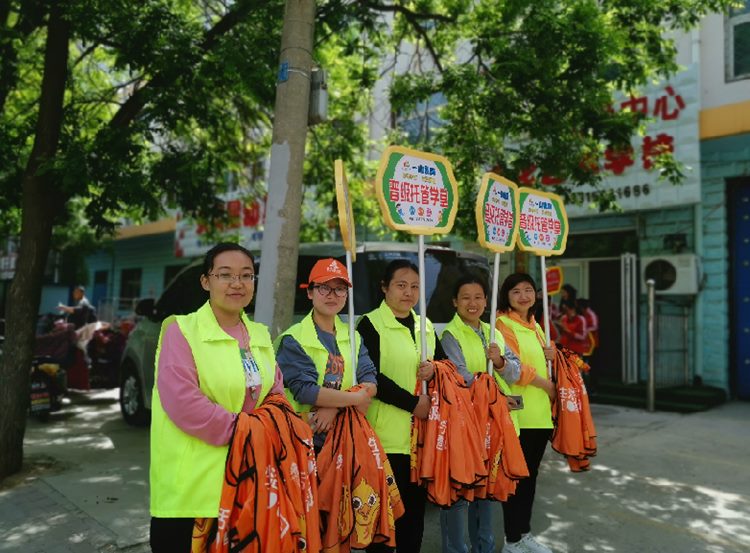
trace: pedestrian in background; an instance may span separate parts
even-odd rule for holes
[[[307,283],[302,283],[312,304],[312,310],[301,322],[292,326],[279,337],[277,344],[277,361],[282,372],[288,397],[297,412],[310,412],[308,421],[314,433],[315,450],[319,452],[339,410],[344,407],[353,406],[366,413],[376,389],[376,369],[358,333],[353,337],[349,337],[349,328],[337,315],[344,308],[351,285],[346,267],[334,258],[317,260],[311,271]],[[356,339],[357,362],[356,367],[357,383],[366,387],[356,392],[346,392],[352,386],[355,366],[352,360],[350,338]]]
[[[70,306],[64,305],[58,305],[58,310],[66,313],[68,322],[73,324],[76,330],[87,324],[92,323],[97,321],[96,311],[85,295],[85,288],[81,285],[77,285],[72,292],[72,297],[74,301],[74,305]]]
[[[576,304],[569,300],[561,302],[563,313],[559,320],[560,336],[558,340],[559,344],[573,351],[583,357],[588,348],[588,336],[586,320],[579,312]]]
[[[584,354],[584,361],[590,366],[589,371],[583,373],[584,382],[586,386],[588,394],[592,395],[596,393],[597,376],[595,372],[593,372],[596,355],[599,345],[599,318],[596,312],[592,308],[589,300],[585,298],[579,298],[578,303],[579,310],[586,321],[588,345],[588,347]]]
[[[283,393],[282,375],[275,363],[273,347],[268,330],[264,325],[250,321],[244,312],[254,293],[255,274],[253,257],[247,249],[235,243],[220,243],[206,253],[199,285],[208,292],[208,301],[196,311],[187,315],[170,317],[163,322],[156,353],[156,373],[153,393],[150,441],[150,509],[151,515],[150,542],[153,553],[190,551],[195,518],[216,518],[218,514],[228,447],[239,411],[251,412],[271,393]]]
[[[448,357],[454,364],[468,386],[472,385],[476,373],[486,373],[488,360],[492,361],[496,380],[500,377],[506,384],[500,384],[505,394],[511,394],[509,385],[516,382],[520,375],[520,360],[505,344],[501,334],[496,334],[496,340],[490,344],[490,325],[480,319],[487,306],[487,285],[481,277],[471,274],[463,274],[456,282],[453,295],[453,303],[457,313],[446,327],[441,337],[441,344]],[[471,502],[461,499],[449,508],[441,509],[440,518],[443,553],[468,553],[464,531],[467,519],[472,553],[492,553],[496,550],[493,527],[493,513],[496,502],[488,499],[476,499]]]
[[[511,387],[513,393],[523,397],[523,408],[517,412],[520,431],[519,438],[530,476],[518,482],[515,494],[509,497],[507,502],[503,503],[505,542],[502,553],[551,553],[550,549],[538,541],[531,532],[531,520],[536,489],[538,470],[553,428],[551,413],[551,401],[555,396],[555,388],[548,375],[547,361],[552,360],[555,354],[554,344],[546,348],[544,333],[533,316],[536,299],[536,284],[528,274],[516,273],[507,277],[503,283],[499,294],[498,303],[500,314],[497,325],[510,349],[521,359],[521,374],[518,381]]]
[[[420,318],[413,310],[419,298],[419,269],[407,259],[397,259],[388,264],[380,284],[384,297],[379,307],[360,318],[357,328],[377,369],[377,397],[372,401],[367,417],[378,436],[390,462],[405,509],[405,514],[396,520],[396,547],[400,552],[419,553],[423,536],[426,489],[410,482],[410,441],[413,416],[426,420],[431,406],[428,394],[415,394],[418,381],[429,381],[434,376],[434,366],[430,359],[446,359],[431,322],[426,320],[427,361],[421,362]],[[368,552],[388,552],[394,550],[382,544],[374,544],[367,548]]]

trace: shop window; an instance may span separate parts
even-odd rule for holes
[[[750,78],[750,6],[746,1],[743,7],[731,8],[727,16],[725,26],[725,51],[726,81],[730,81]]]
[[[142,273],[142,268],[134,268],[132,269],[124,269],[121,271],[119,309],[122,310],[129,310],[134,308],[134,304],[141,295]]]

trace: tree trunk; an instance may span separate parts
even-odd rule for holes
[[[314,28],[315,0],[287,0],[283,27],[280,60],[281,64],[288,64],[288,80],[277,82],[267,206],[261,254],[261,264],[256,301],[255,319],[269,326],[272,336],[276,336],[292,323],[295,290],[297,285],[296,278],[301,212],[303,164],[307,129]]]
[[[11,284],[6,307],[6,336],[0,374],[0,466],[0,479],[21,470],[23,458],[23,442],[29,398],[29,375],[34,342],[36,321],[40,300],[43,274],[50,247],[53,223],[57,208],[64,199],[55,184],[55,173],[50,166],[58,147],[63,117],[63,105],[67,74],[69,25],[61,16],[57,2],[53,4],[48,23],[43,78],[34,144],[22,180],[22,221],[19,252],[15,276]]]

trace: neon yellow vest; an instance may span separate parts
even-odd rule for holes
[[[152,516],[175,518],[217,517],[228,446],[214,446],[184,432],[175,425],[163,409],[156,384],[159,374],[155,374],[152,403],[150,485],[151,502],[150,507]],[[164,330],[175,320],[190,347],[195,362],[201,391],[213,402],[234,413],[239,413],[243,406],[246,393],[245,376],[237,341],[222,330],[207,302],[196,312],[183,316],[172,316],[163,322],[156,353],[155,372],[158,372],[159,358]],[[252,322],[243,314],[242,319],[249,333],[251,354],[258,365],[261,376],[261,388],[258,404],[262,402],[273,384],[275,376],[275,359],[269,333],[264,325]]]
[[[380,337],[380,362],[379,371],[405,390],[414,393],[417,382],[417,370],[421,357],[420,317],[412,311],[415,323],[415,339],[412,339],[409,329],[397,321],[389,306],[383,301],[378,308],[365,315],[370,321]],[[379,401],[376,396],[372,401],[367,414],[367,418],[377,434],[386,453],[409,454],[412,414],[395,406]],[[427,358],[433,358],[435,349],[435,332],[432,324],[427,318],[426,325]]]
[[[443,335],[447,332],[455,338],[461,348],[468,370],[472,373],[481,373],[487,371],[487,361],[482,341],[475,331],[456,314],[443,331]],[[498,371],[494,370],[493,375],[503,393],[507,395],[512,395],[511,388]],[[485,343],[489,343],[490,325],[480,320],[480,327],[485,339]],[[501,352],[505,352],[505,343],[502,335],[498,330],[493,337],[500,348]],[[519,429],[517,411],[511,411],[510,415],[517,433]]]
[[[521,428],[552,428],[551,407],[549,397],[545,391],[534,386],[522,386],[515,383],[511,388],[513,395],[523,395],[524,408],[518,411],[518,421]],[[535,368],[538,376],[547,380],[547,365],[541,345],[538,338],[544,334],[537,323],[535,331],[523,326],[505,315],[500,315],[497,319],[514,332],[519,346],[519,356],[521,363]]]
[[[297,341],[305,352],[312,360],[318,372],[318,386],[323,384],[329,353],[319,339],[311,313],[300,322],[292,326],[276,339],[274,343],[277,352],[283,336],[291,336]],[[346,390],[352,386],[354,371],[351,355],[351,349],[349,337],[349,327],[336,315],[335,320],[335,333],[336,343],[344,361],[344,372],[342,380],[341,390]],[[285,392],[290,402],[298,413],[309,411],[312,406],[298,403],[294,398],[292,392],[287,388]],[[356,350],[358,353],[362,342],[359,334],[355,330]]]

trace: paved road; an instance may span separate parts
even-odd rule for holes
[[[594,415],[598,430],[600,450],[591,473],[571,474],[560,456],[548,450],[541,473],[533,529],[557,553],[599,552],[696,553],[750,553],[750,403],[731,403],[701,414],[648,413],[633,409],[594,405]],[[0,550],[48,553],[147,552],[148,514],[147,510],[148,430],[130,428],[120,420],[115,390],[75,395],[72,403],[46,423],[29,422],[26,443],[27,470],[0,485]],[[437,508],[428,508],[423,553],[441,551]],[[497,508],[497,528],[502,529],[502,515]]]

